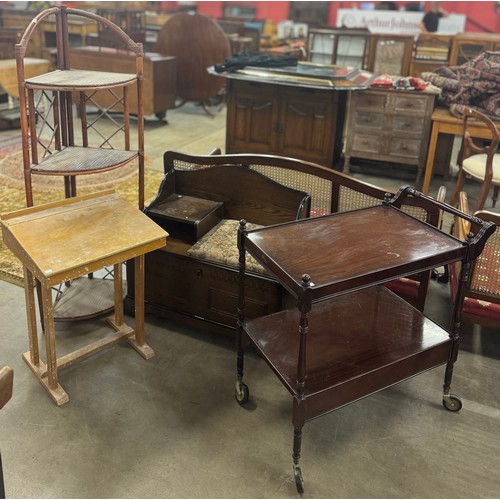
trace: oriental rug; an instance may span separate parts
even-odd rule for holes
[[[24,208],[26,205],[24,185],[21,143],[21,135],[11,138],[0,140],[0,215],[6,213]],[[133,162],[128,165],[114,170],[97,174],[81,175],[77,177],[77,194],[85,194],[113,188],[121,197],[137,204],[138,189],[137,163]],[[53,176],[33,175],[33,193],[35,206],[64,198],[64,182],[62,176]],[[3,243],[0,232],[0,279],[23,287],[23,277],[22,266],[20,262]],[[146,158],[145,179],[145,200],[147,205],[157,192],[163,176],[162,172],[148,168],[148,162]]]

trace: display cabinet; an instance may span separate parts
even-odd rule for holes
[[[495,33],[460,33],[453,38],[450,55],[449,64],[451,66],[456,66],[461,65],[473,59],[478,56],[483,52],[488,51],[496,51],[500,49],[500,35]]]
[[[392,198],[388,197],[382,205],[339,214],[329,215],[248,231],[241,220],[238,235],[240,283],[239,287],[236,400],[242,405],[249,400],[249,388],[243,381],[244,349],[248,344],[253,345],[293,397],[292,421],[294,430],[292,459],[296,486],[300,494],[304,491],[300,464],[303,426],[306,422],[440,365],[446,365],[442,403],[451,412],[462,408],[460,398],[450,393],[453,370],[458,354],[460,320],[464,287],[472,262],[481,252],[488,238],[494,232],[494,224],[467,215],[408,188],[404,188]],[[447,331],[381,285],[389,280],[457,261],[462,262],[460,288],[452,313],[451,331]],[[247,253],[265,267],[296,298],[296,307],[251,320],[246,317],[244,284]],[[471,232],[464,242],[401,211],[402,203],[414,196],[423,207],[432,205],[471,223]]]
[[[415,49],[410,71],[410,75],[416,77],[420,77],[423,72],[432,72],[437,68],[444,65],[448,65],[450,53],[451,44],[454,37],[451,35],[442,35],[434,33],[420,33],[415,43]]]
[[[351,30],[338,28],[340,29],[313,29],[309,31],[308,38],[308,61],[321,64],[334,64],[362,69],[366,69],[369,46],[370,34],[367,30]]]
[[[404,76],[408,76],[412,58],[414,39],[414,35],[376,34],[371,34],[370,39],[370,46],[367,70],[377,74],[386,74]]]

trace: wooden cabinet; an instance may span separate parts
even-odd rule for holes
[[[321,64],[335,64],[363,69],[367,68],[368,58],[368,52],[370,44],[370,32],[363,30],[329,29],[314,29],[309,31],[308,38],[308,61]]]
[[[345,92],[307,87],[290,86],[232,79],[228,79],[227,88],[227,120],[226,153],[268,153],[293,157],[327,166],[333,166],[340,160],[343,121],[345,106]]]
[[[143,95],[144,115],[154,114],[160,119],[164,118],[167,110],[175,107],[176,89],[176,57],[162,55],[155,53],[145,53],[144,58],[144,72]],[[114,71],[126,73],[131,73],[135,71],[135,54],[104,47],[93,47],[89,46],[70,49],[70,57],[75,68],[96,71]],[[113,101],[112,95],[102,93],[98,100],[101,105],[109,106]],[[130,104],[130,113],[137,115],[138,105],[136,95],[131,95]]]
[[[478,56],[483,52],[488,51],[495,51],[500,49],[500,35],[492,33],[461,33],[454,37],[451,49],[449,64],[451,66],[461,65]]]
[[[410,165],[417,166],[417,179],[422,176],[425,163],[431,123],[431,116],[434,106],[435,94],[411,91],[369,89],[351,93],[348,115],[348,124],[346,130],[346,146],[344,170],[349,173],[351,157]]]

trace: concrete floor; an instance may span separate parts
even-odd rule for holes
[[[291,422],[291,398],[263,360],[251,353],[246,356],[245,379],[250,388],[250,402],[241,408],[233,397],[236,362],[233,340],[152,316],[146,318],[146,338],[157,354],[146,362],[125,342],[61,371],[60,382],[70,396],[70,402],[58,409],[21,359],[21,353],[28,351],[23,288],[0,281],[0,366],[8,364],[15,369],[14,396],[0,413],[0,440],[7,498],[298,498],[293,480],[291,454],[293,432]],[[498,332],[465,325],[451,389],[463,399],[464,406],[460,413],[450,413],[441,406],[444,366],[305,424],[301,462],[307,498],[491,498],[500,496],[500,402],[499,398],[500,340]],[[169,126],[146,125],[146,152],[154,161],[153,168],[161,168],[161,153],[170,148],[196,153],[208,152],[213,146],[224,146],[224,112],[212,120],[199,108],[192,106],[169,112]],[[70,324],[57,324],[58,356],[108,331],[101,319]],[[434,320],[446,328],[450,305],[448,286],[432,282],[426,312]],[[405,183],[395,179],[359,176],[389,189]],[[439,179],[432,184],[435,192]]]

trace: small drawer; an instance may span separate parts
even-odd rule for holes
[[[421,136],[424,128],[425,122],[424,117],[416,117],[400,115],[394,115],[392,122],[392,128],[396,131],[404,131],[409,133],[413,133]]]
[[[421,151],[421,140],[414,140],[401,137],[395,137],[393,136],[388,144],[388,153],[392,155],[402,156],[407,158],[411,158],[418,159]]]
[[[386,98],[386,94],[379,94],[358,92],[358,93],[355,92],[352,96],[351,106],[352,105],[356,107],[375,108],[382,110],[385,108]]]
[[[396,112],[407,113],[412,113],[416,114],[421,115],[425,114],[427,107],[427,98],[422,98],[418,96],[398,95],[390,95],[390,102],[389,106]]]
[[[385,118],[384,114],[380,113],[371,113],[360,111],[356,111],[353,116],[353,120],[352,127],[355,128],[359,127],[374,128],[378,130],[384,127],[385,122]]]
[[[377,135],[371,135],[359,133],[356,133],[352,140],[352,155],[355,156],[355,151],[362,152],[374,153],[378,153],[382,151],[382,147],[383,141],[381,136]]]

